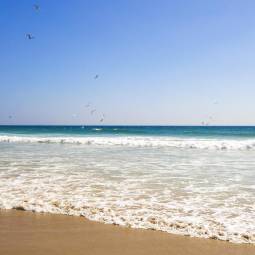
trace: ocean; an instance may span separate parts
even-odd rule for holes
[[[183,235],[224,240],[237,243],[255,243],[255,127],[174,126],[0,126],[0,209],[15,209],[80,216],[96,221],[136,228],[152,229]]]

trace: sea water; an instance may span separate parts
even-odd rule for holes
[[[0,126],[0,208],[5,209],[13,208],[33,211],[83,216],[91,220],[137,228],[154,229],[177,234],[223,240],[240,243],[255,243],[255,127],[227,127],[139,126]]]

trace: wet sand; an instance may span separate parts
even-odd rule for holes
[[[7,255],[17,254],[22,255],[42,254],[53,255],[77,255],[81,254],[106,255],[123,255],[158,254],[162,255],[166,254],[183,255],[218,255],[222,254],[227,255],[235,255],[239,254],[248,255],[255,255],[255,246],[243,244],[242,245],[234,244],[222,241],[193,238],[170,234],[158,231],[133,229],[110,225],[89,221],[82,217],[75,217],[60,215],[41,214],[29,212],[10,210],[0,210],[0,254]]]

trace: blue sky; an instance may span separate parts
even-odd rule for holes
[[[44,0],[38,1],[0,0],[0,124],[98,124],[102,114],[106,115],[104,124],[125,124],[196,125],[204,121],[214,125],[255,125],[255,14],[255,1],[226,1],[222,0],[206,1],[179,0],[174,1],[150,0],[81,0],[63,1]],[[30,33],[35,36],[35,40],[28,40],[24,34]],[[34,3],[40,4],[40,9],[37,13],[33,8]],[[93,107],[98,110],[92,116],[89,112]],[[90,101],[91,109],[84,107]],[[99,79],[94,79],[95,74],[99,74]]]

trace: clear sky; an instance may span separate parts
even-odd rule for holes
[[[44,0],[37,1],[23,0],[0,0],[0,124],[98,124],[102,113],[106,114],[104,124],[163,124],[172,125],[199,124],[203,121],[216,125],[255,125],[255,1],[239,0],[213,0],[209,1],[199,0],[114,0]],[[31,33],[36,39],[28,40],[25,33]],[[41,6],[39,11],[32,9],[35,2]],[[92,116],[89,111],[94,108],[98,110]],[[91,107],[84,107],[90,101]],[[99,75],[98,79],[94,79],[95,74]]]

